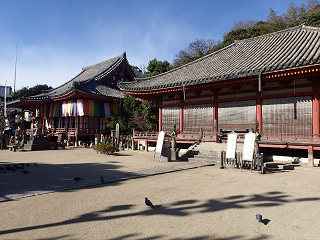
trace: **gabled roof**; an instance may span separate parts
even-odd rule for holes
[[[136,79],[136,81],[128,83],[119,83],[120,89],[127,91],[148,91],[192,85],[226,80],[255,75],[260,73],[264,73],[311,65],[320,63],[320,28],[309,27],[302,25],[288,29],[257,37],[239,41],[236,41],[232,44],[218,51],[185,65],[162,74],[153,77],[141,79]]]
[[[58,98],[67,94],[74,90],[79,90],[91,94],[99,95],[107,97],[116,98],[123,98],[123,93],[118,87],[118,86],[107,83],[100,83],[99,80],[106,77],[110,74],[116,69],[124,62],[128,63],[126,57],[126,53],[123,54],[100,63],[86,67],[83,67],[81,73],[69,81],[62,85],[56,88],[44,93],[38,95],[22,98],[25,100],[34,100],[51,99]]]

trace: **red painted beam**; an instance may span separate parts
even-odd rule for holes
[[[259,96],[256,101],[256,117],[257,121],[259,124],[259,132],[262,133],[263,131],[262,116],[262,100]]]

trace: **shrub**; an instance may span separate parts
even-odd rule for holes
[[[94,150],[98,153],[101,153],[110,155],[116,153],[114,152],[119,152],[119,148],[117,147],[111,146],[113,145],[107,142],[102,142],[92,146],[93,150]]]

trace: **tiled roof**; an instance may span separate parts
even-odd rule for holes
[[[238,41],[220,50],[188,64],[159,75],[153,77],[141,79],[137,79],[133,82],[123,83],[119,83],[120,89],[127,91],[146,91],[176,87],[184,85],[192,85],[225,80],[254,75],[275,71],[316,64],[320,64],[320,28],[317,28],[301,25],[289,29],[257,37]]]
[[[123,98],[123,91],[119,90],[118,86],[105,83],[99,83],[98,81],[102,78],[110,74],[123,62],[127,62],[126,53],[123,54],[103,62],[93,65],[87,67],[83,67],[81,73],[69,81],[62,85],[56,88],[44,93],[37,95],[28,97],[24,97],[23,99],[30,100],[47,99],[51,99],[63,96],[76,89],[85,92],[97,95],[102,95],[106,97],[119,98]]]

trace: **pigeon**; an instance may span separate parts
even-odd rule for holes
[[[29,167],[31,165],[29,163],[25,163],[27,164],[25,165]]]
[[[104,183],[105,182],[104,179],[102,175],[100,175],[100,179],[101,183]]]
[[[78,182],[79,181],[83,179],[79,177],[75,177],[74,180],[74,181]]]
[[[262,222],[262,215],[258,214],[256,214],[256,218],[258,222]]]
[[[25,170],[20,172],[23,172],[21,173],[27,174],[30,172]]]
[[[151,201],[147,198],[145,198],[145,204],[150,207],[153,208],[154,206]]]
[[[18,164],[14,164],[13,163],[12,168],[19,169],[20,168]]]

